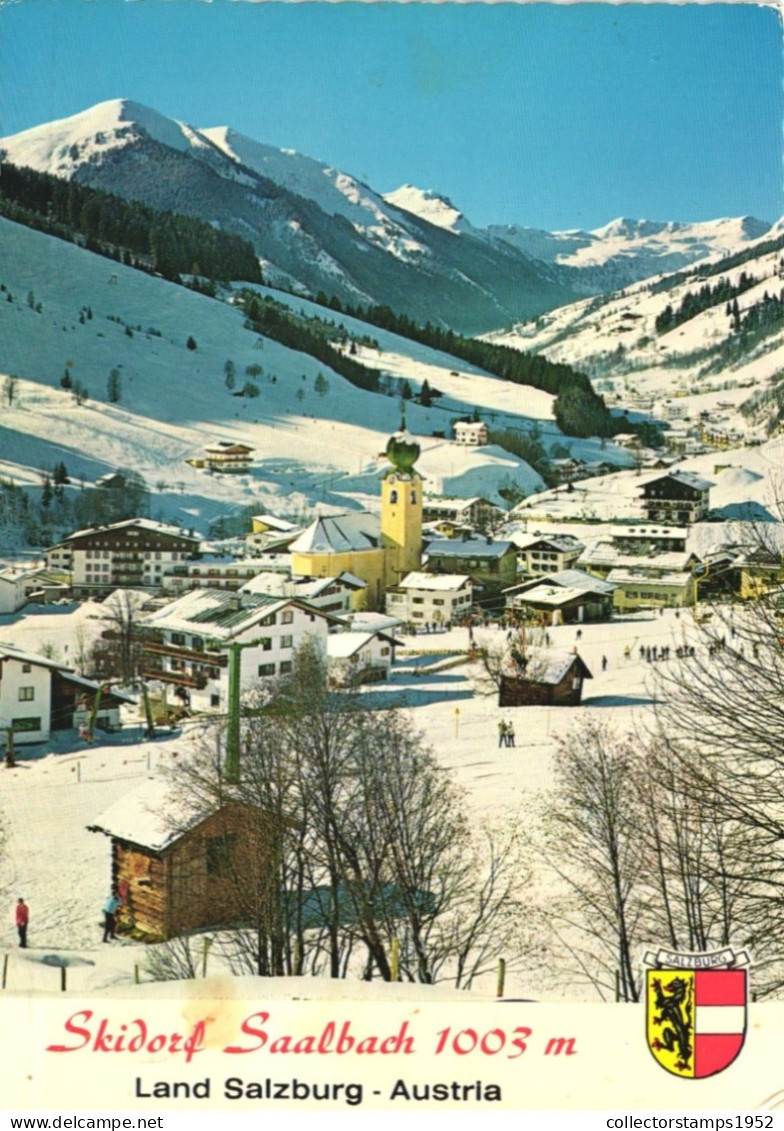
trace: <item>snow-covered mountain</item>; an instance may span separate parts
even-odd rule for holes
[[[407,184],[383,195],[349,174],[294,150],[273,148],[227,127],[196,128],[130,100],[115,98],[80,113],[0,140],[0,154],[12,162],[141,201],[155,208],[196,216],[253,242],[267,279],[313,296],[320,292],[356,306],[382,302],[421,321],[441,322],[470,333],[496,329],[554,308],[582,295],[602,293],[709,257],[733,252],[765,234],[771,225],[750,217],[689,224],[620,218],[592,231],[548,232],[512,224],[477,228],[446,195]]]
[[[656,416],[666,400],[663,419],[696,421],[701,413],[712,414],[729,433],[756,427],[775,432],[784,418],[784,396],[780,388],[780,375],[784,367],[784,228],[780,223],[768,229],[760,240],[747,239],[756,228],[752,222],[727,220],[704,226],[706,240],[725,232],[729,249],[736,247],[733,234],[746,233],[746,250],[705,260],[673,274],[654,277],[601,296],[589,297],[488,337],[492,340],[547,356],[552,361],[566,363],[589,374],[609,405]]]
[[[512,225],[487,229],[488,234],[505,241],[530,256],[566,269],[564,276],[575,288],[591,294],[618,289],[652,276],[679,270],[701,260],[731,254],[772,232],[770,224],[750,216],[695,223],[659,222],[619,218],[597,229],[550,232]]]
[[[8,161],[140,201],[156,209],[197,216],[254,242],[266,276],[315,295],[319,290],[353,304],[384,303],[424,321],[438,321],[468,331],[497,327],[568,301],[577,294],[556,277],[558,272],[509,244],[475,237],[466,229],[458,240],[452,231],[394,205],[350,175],[295,152],[266,146],[225,127],[199,130],[132,101],[120,99],[99,104],[82,113],[0,140],[0,151]]]

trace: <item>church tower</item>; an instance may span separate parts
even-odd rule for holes
[[[392,466],[383,476],[381,484],[381,540],[385,553],[385,588],[396,585],[407,573],[420,568],[422,547],[423,481],[413,466],[420,454],[419,444],[405,429],[404,421],[401,431],[393,435],[387,445],[386,454]]]

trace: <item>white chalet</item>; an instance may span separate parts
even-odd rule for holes
[[[395,638],[385,631],[343,631],[331,633],[327,639],[328,674],[334,684],[354,684],[381,681],[387,679],[394,656]]]
[[[488,444],[488,432],[487,425],[483,422],[472,422],[458,421],[453,424],[455,439],[456,443],[466,446],[481,446]]]
[[[406,622],[446,624],[465,617],[470,610],[473,599],[473,584],[470,576],[462,574],[431,574],[419,571],[408,573],[394,588],[386,590],[386,607],[389,614]]]
[[[218,441],[213,444],[205,447],[204,463],[214,471],[237,473],[247,471],[251,464],[254,449],[246,444],[228,441]]]
[[[96,720],[99,726],[112,729],[120,725],[119,704],[134,702],[130,697],[103,689],[99,684],[78,675],[65,665],[37,654],[24,651],[13,645],[0,643],[0,731],[12,729],[15,743],[35,743],[47,741],[53,731],[71,729],[91,713],[96,695],[101,692]]]
[[[335,620],[330,615],[292,599],[257,593],[228,593],[220,590],[198,589],[187,593],[145,618],[142,626],[144,658],[142,677],[174,685],[176,694],[197,709],[226,709],[228,702],[228,678],[230,645],[240,644],[240,686],[243,691],[249,690],[262,679],[285,675],[292,670],[294,651],[308,638],[315,641],[325,655],[328,625]]]

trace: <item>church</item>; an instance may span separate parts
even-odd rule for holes
[[[398,584],[409,572],[419,569],[422,552],[423,481],[414,466],[420,453],[418,442],[404,428],[391,437],[385,450],[391,466],[384,472],[381,481],[381,517],[364,512],[316,518],[290,545],[293,576],[326,577],[349,573],[367,585],[356,593],[357,607],[380,608],[387,589]]]

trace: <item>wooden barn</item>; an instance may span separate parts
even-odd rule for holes
[[[123,902],[118,918],[118,929],[150,942],[165,940],[200,928],[236,925],[248,920],[249,905],[266,873],[273,889],[277,882],[275,860],[279,850],[274,820],[255,808],[236,800],[225,801],[211,812],[191,810],[168,796],[166,783],[152,779],[106,811],[88,830],[103,833],[111,838],[111,873],[107,886],[118,893]]]
[[[508,674],[501,676],[499,691],[499,707],[511,707],[535,705],[554,706],[577,706],[581,704],[583,681],[593,677],[578,653],[569,653],[549,651],[531,651],[524,666],[512,666]]]

